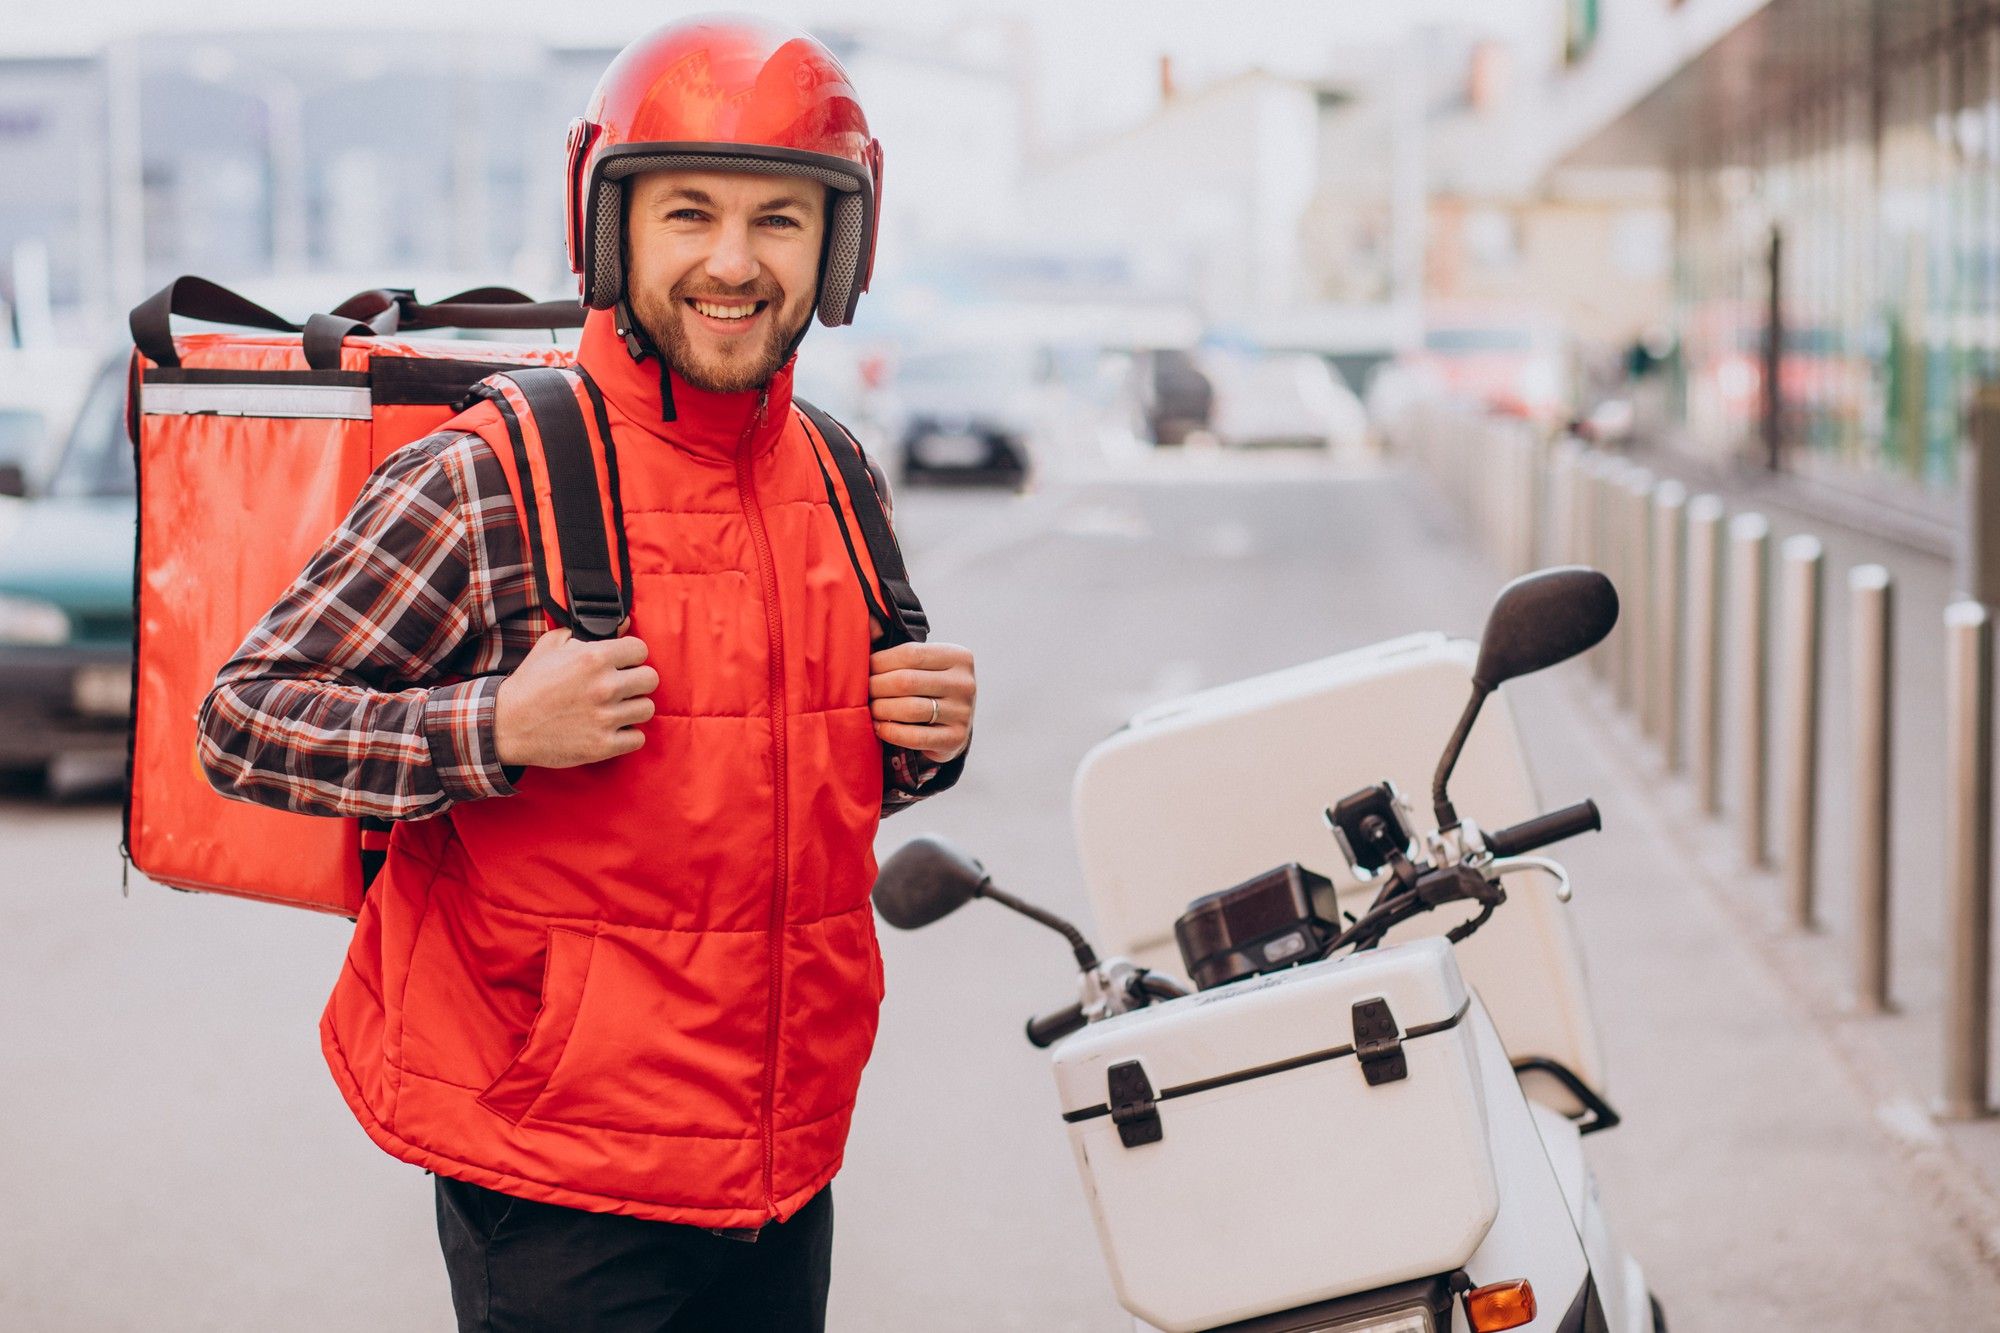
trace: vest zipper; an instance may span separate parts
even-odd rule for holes
[[[769,650],[769,705],[772,728],[775,838],[774,879],[770,918],[768,1005],[761,1126],[764,1152],[763,1187],[767,1208],[773,1207],[775,1140],[774,1114],[779,1036],[782,1007],[782,969],[789,860],[787,736],[784,677],[784,646],[775,564],[755,485],[750,443],[764,418],[769,392],[764,391],[737,447],[736,466],[739,495],[757,554],[764,592]]]

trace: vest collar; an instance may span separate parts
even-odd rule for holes
[[[576,361],[598,385],[609,404],[637,427],[693,455],[732,462],[745,450],[754,457],[767,451],[779,440],[790,412],[795,359],[788,359],[762,392],[717,393],[695,388],[676,373],[665,370],[651,350],[636,361],[618,334],[613,310],[593,309],[587,314]],[[674,409],[667,420],[660,378],[667,376]]]

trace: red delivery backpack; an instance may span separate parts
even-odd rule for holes
[[[211,787],[197,757],[196,718],[218,671],[345,516],[370,473],[397,449],[445,426],[474,399],[500,396],[498,374],[513,380],[529,457],[501,460],[520,509],[548,616],[583,638],[605,637],[623,620],[626,574],[611,441],[578,408],[565,349],[554,345],[397,337],[405,330],[447,327],[530,330],[580,326],[585,312],[575,301],[539,303],[508,289],[485,288],[425,306],[406,290],[367,291],[299,326],[211,282],[183,276],[133,311],[128,416],[138,480],[133,707],[123,851],[132,867],[159,883],[354,916],[387,848],[387,821],[303,815],[225,798]],[[863,454],[843,426],[799,401],[835,461],[885,596],[879,603],[849,543],[866,598],[892,641],[924,638],[928,632]],[[267,331],[173,335],[171,315]],[[605,536],[614,536],[621,556],[615,569]]]

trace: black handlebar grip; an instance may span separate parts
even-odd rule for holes
[[[1025,1029],[1027,1038],[1036,1048],[1046,1048],[1087,1025],[1082,1005],[1078,1002],[1048,1014],[1032,1017],[1027,1021]]]
[[[1517,856],[1582,833],[1596,831],[1602,828],[1600,814],[1593,800],[1581,802],[1487,834],[1485,839],[1488,849],[1497,857]]]

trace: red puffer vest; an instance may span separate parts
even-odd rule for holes
[[[663,423],[656,365],[634,363],[602,310],[590,314],[578,358],[607,398],[632,569],[631,622],[661,680],[643,748],[623,757],[572,769],[527,769],[514,796],[458,805],[436,819],[398,824],[321,1024],[323,1047],[343,1094],[366,1130],[389,1153],[442,1174],[528,1198],[594,1211],[718,1227],[754,1226],[795,1213],[839,1168],[859,1078],[874,1038],[883,983],[869,900],[882,789],[882,752],[868,711],[869,616],[807,432],[791,404],[789,365],[767,394],[708,395],[674,380],[677,420]],[[460,418],[506,458],[509,440],[492,404]]]

